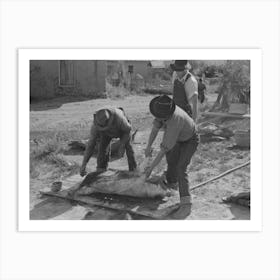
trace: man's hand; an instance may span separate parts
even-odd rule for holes
[[[149,178],[149,177],[151,174],[153,170],[153,168],[149,166],[147,168],[146,166],[144,173],[145,171],[146,179]]]
[[[124,156],[125,150],[125,146],[122,144],[121,144],[118,150],[118,157],[120,157],[120,158]]]
[[[83,177],[87,174],[86,169],[86,167],[85,166],[81,166],[80,171],[80,176]]]
[[[157,165],[158,167],[158,165],[165,154],[165,151],[162,149],[161,149],[156,157],[151,164],[151,165],[145,168],[144,172],[146,175],[146,179],[150,176],[153,170]]]
[[[145,150],[145,157],[150,157],[152,154],[152,148],[149,146],[147,146]]]

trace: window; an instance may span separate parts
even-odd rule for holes
[[[113,65],[107,65],[107,75],[111,75],[113,72]]]
[[[67,86],[69,87],[74,86],[75,82],[74,73],[74,62],[70,60],[60,60],[59,63],[59,85],[62,86]]]
[[[128,71],[129,73],[133,73],[133,65],[128,65]]]

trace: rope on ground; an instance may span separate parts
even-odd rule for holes
[[[245,163],[233,168],[226,171],[208,180],[198,184],[191,188],[191,190],[193,190],[201,187],[209,183],[218,179],[227,175],[228,174],[233,172],[246,166],[250,164],[250,161],[249,161]]]

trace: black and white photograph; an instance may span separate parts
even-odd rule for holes
[[[11,280],[184,280],[188,279],[197,280],[279,280],[280,238],[279,208],[280,188],[280,97],[279,93],[280,47],[280,1],[276,0],[148,0],[56,0],[0,0],[0,237],[0,279]]]
[[[170,60],[30,60],[30,190],[30,220],[250,220],[250,97],[251,93],[250,78],[251,69],[250,60],[188,60],[186,50],[186,59]]]

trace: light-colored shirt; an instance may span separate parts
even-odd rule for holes
[[[177,106],[173,114],[169,119],[165,121],[157,119],[154,119],[153,126],[158,129],[163,128],[164,132],[163,139],[161,144],[161,148],[166,152],[170,150],[175,146],[177,142],[184,142],[188,140],[193,136],[195,129],[195,124],[192,118],[183,110]]]
[[[198,95],[198,85],[197,81],[193,75],[192,74],[184,84],[184,86],[188,101],[194,96],[192,95]],[[184,81],[189,73],[188,71],[181,79],[180,79],[177,74],[176,71],[174,71],[172,77],[172,84],[174,84],[175,79],[179,79],[180,81]]]

